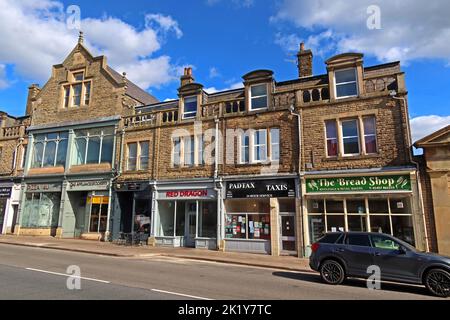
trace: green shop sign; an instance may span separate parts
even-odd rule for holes
[[[368,191],[411,191],[411,183],[409,175],[393,175],[391,176],[368,176],[350,177],[328,178],[322,178],[306,179],[306,187],[307,193],[330,192],[330,191],[341,192]]]

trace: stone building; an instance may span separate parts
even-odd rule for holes
[[[422,177],[422,185],[424,192],[424,196],[425,210],[428,222],[428,233],[433,245],[431,249],[443,255],[450,255],[450,126],[447,126],[421,139],[414,144],[418,148],[423,148],[424,152],[421,161]]]
[[[53,66],[51,78],[44,87],[31,86],[27,106],[30,124],[27,130],[29,144],[21,182],[21,194],[15,233],[114,240],[136,234],[151,245],[179,246],[272,254],[308,255],[310,245],[326,231],[364,230],[388,233],[401,238],[424,250],[428,245],[416,164],[413,160],[404,75],[398,62],[366,67],[361,54],[351,53],[338,55],[326,61],[327,74],[313,75],[312,52],[301,45],[298,55],[298,78],[279,82],[271,70],[254,70],[242,76],[242,88],[207,94],[202,84],[195,82],[191,68],[186,68],[180,80],[177,99],[161,103],[109,67],[105,57],[93,57],[84,46],[81,35],[79,42],[62,64]]]

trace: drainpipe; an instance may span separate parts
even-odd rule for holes
[[[393,99],[403,101],[403,105],[405,110],[406,121],[407,139],[410,162],[416,166],[416,178],[418,186],[418,190],[420,202],[420,211],[421,209],[423,223],[425,240],[425,248],[428,253],[429,251],[429,240],[425,216],[423,199],[423,195],[420,176],[419,171],[420,173],[420,167],[419,163],[414,160],[413,157],[412,144],[409,114],[406,98],[402,97],[397,97],[397,92],[394,90],[390,92],[390,95]],[[403,106],[400,104],[400,108]]]
[[[304,233],[304,231],[305,233],[303,219],[304,221],[303,201],[303,197],[301,177],[301,171],[302,141],[301,120],[301,116],[299,113],[295,112],[295,108],[294,104],[291,104],[289,108],[290,114],[293,116],[297,117],[298,137],[298,167],[299,187],[300,209],[301,220],[299,223],[301,224],[301,228],[302,250],[301,254],[304,258],[305,254],[305,250]]]
[[[220,248],[220,243],[222,239],[223,216],[222,205],[222,190],[223,188],[222,181],[218,174],[219,172],[219,160],[220,156],[219,143],[219,120],[216,115],[215,120],[215,158],[214,181],[214,189],[217,195],[217,214],[218,218],[217,225],[217,236],[216,242],[217,248]]]

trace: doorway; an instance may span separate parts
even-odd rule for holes
[[[296,250],[295,227],[295,213],[288,213],[286,214],[280,214],[279,218],[280,232],[280,246],[282,253],[292,255],[296,255]]]
[[[7,202],[8,199],[4,198],[0,198],[0,234],[4,233],[3,232],[3,227],[5,223],[5,214],[6,210]]]
[[[186,208],[185,215],[185,246],[188,247],[195,247],[195,239],[197,235],[197,208],[198,202],[187,202],[185,208]]]

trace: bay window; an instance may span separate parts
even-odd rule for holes
[[[339,70],[335,71],[335,88],[336,98],[340,98],[353,97],[358,95],[357,81],[356,68],[351,68],[353,69]]]
[[[254,85],[250,87],[250,110],[254,110],[263,109],[268,107],[268,102],[267,85],[265,84],[262,84],[258,85]]]
[[[74,150],[75,154],[73,164],[78,165],[93,164],[108,163],[112,163],[112,159],[114,146],[114,128],[103,128],[99,129],[81,130],[75,132],[75,146]]]
[[[33,157],[31,167],[34,168],[51,167],[60,166],[64,166],[66,159],[67,148],[68,132],[62,132],[60,133],[38,134],[34,136],[33,151]]]

